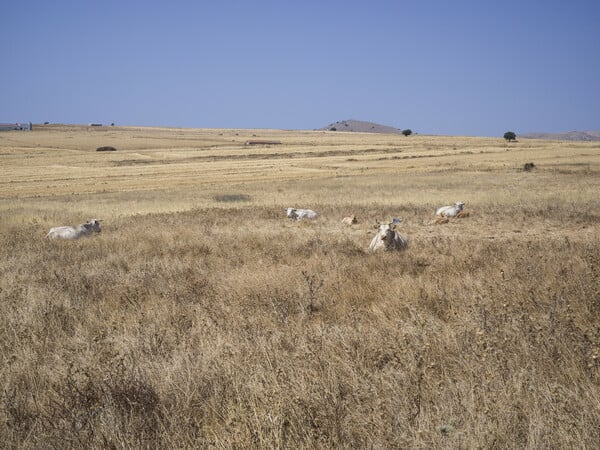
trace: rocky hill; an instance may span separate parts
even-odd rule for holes
[[[322,130],[332,131],[351,132],[359,132],[382,133],[389,133],[400,134],[402,130],[393,127],[370,122],[355,120],[344,120],[333,123],[319,129]]]

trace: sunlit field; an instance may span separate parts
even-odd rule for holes
[[[306,131],[100,127],[37,125],[32,132],[0,132],[0,436],[6,448],[527,448],[597,448],[600,437],[600,143],[483,138]],[[376,222],[401,218],[400,232],[410,239],[406,252],[367,253]],[[47,240],[46,233],[53,226],[78,224],[92,218],[103,219],[101,234],[74,241]],[[434,210],[461,200],[470,216],[437,225]],[[312,208],[320,214],[316,221],[291,221],[284,212],[287,207]],[[341,225],[342,217],[355,213],[359,224]],[[116,147],[116,152],[97,152],[102,145]],[[279,143],[246,145],[249,140]],[[522,169],[529,161],[536,165],[530,172]]]

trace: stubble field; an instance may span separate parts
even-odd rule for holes
[[[3,132],[0,137],[0,437],[8,448],[596,448],[600,439],[600,143],[527,140],[511,143],[491,138],[414,136],[304,131],[51,126],[35,126],[33,132]],[[402,218],[401,232],[411,239],[408,252],[367,254],[375,221]],[[91,218],[103,219],[102,234],[77,241],[50,241],[44,238],[50,226],[77,224]],[[433,222],[435,208],[462,200],[471,216],[440,225]],[[285,217],[284,207],[314,208],[321,216],[314,222],[292,222]],[[355,213],[360,223],[344,227],[341,218]],[[244,145],[249,140],[277,141],[281,144]],[[97,146],[116,146],[117,152],[96,152]],[[534,171],[521,170],[526,162],[535,162]]]

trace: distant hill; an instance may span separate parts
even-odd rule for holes
[[[332,123],[319,129],[322,130],[348,132],[359,132],[382,133],[389,133],[401,134],[401,130],[393,127],[370,122],[355,120],[345,120]]]
[[[531,133],[521,134],[517,135],[518,138],[529,139],[563,140],[584,141],[600,141],[600,131],[570,131],[572,132],[552,133]]]

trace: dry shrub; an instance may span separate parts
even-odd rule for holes
[[[251,196],[250,196],[246,194],[220,194],[215,196],[214,197],[215,201],[220,202],[247,202],[251,200]]]

